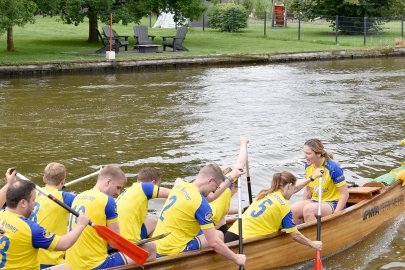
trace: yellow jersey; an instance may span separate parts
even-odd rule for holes
[[[38,250],[40,248],[53,250],[59,241],[60,237],[54,234],[49,232],[36,223],[22,216],[7,210],[0,210],[0,254],[1,258],[0,263],[0,269],[13,269],[24,270],[39,269]]]
[[[342,170],[337,163],[332,160],[328,159],[324,159],[321,167],[324,171],[322,178],[322,201],[338,201],[340,197],[339,187],[346,185],[345,177]],[[312,194],[312,200],[317,201],[319,200],[319,196],[318,192],[319,186],[319,178],[318,178],[306,185],[310,188]],[[306,164],[305,167],[306,177],[308,178],[314,173],[316,169],[314,165],[310,165]]]
[[[78,240],[71,248],[66,251],[65,263],[74,270],[83,269],[92,269],[104,262],[108,255],[108,245],[106,241],[98,235],[95,229],[89,226],[87,226],[81,234]],[[91,189],[76,196],[72,204],[73,209],[80,213],[86,213],[94,223],[102,226],[118,222],[118,216],[116,210],[116,204],[114,199],[106,194],[96,189]],[[77,223],[77,218],[71,214],[69,216],[69,231],[76,227]]]
[[[31,220],[39,224],[47,230],[61,236],[67,233],[68,217],[69,212],[41,193],[37,191],[37,195],[34,209],[30,217]],[[55,265],[64,263],[64,258],[65,252],[61,251],[52,251],[44,249],[39,249],[38,253],[38,257],[40,264],[51,265]],[[42,188],[59,200],[65,203],[66,205],[71,206],[75,195],[68,192],[64,192],[52,187],[46,187]]]
[[[200,229],[208,229],[214,227],[212,219],[212,211],[205,197],[200,192],[198,188],[194,184],[179,180],[175,184],[169,194],[168,198],[161,211],[156,228],[154,232],[154,236],[170,232],[171,234],[162,239],[155,241],[158,255],[172,255],[181,253],[186,247],[187,243],[197,236]]]
[[[268,235],[278,231],[283,228],[288,234],[297,230],[296,226],[293,221],[291,209],[288,203],[283,196],[280,190],[274,192],[267,195],[263,198],[259,200],[255,200],[242,215],[242,227],[243,239],[246,239],[254,237]],[[238,220],[227,230],[239,236],[238,224]]]
[[[209,203],[213,213],[213,221],[215,225],[219,223],[218,222],[221,218],[225,217],[229,210],[232,194],[231,190],[232,188],[232,183],[218,198],[213,201]]]
[[[125,238],[132,242],[136,242],[141,240],[141,227],[145,220],[147,214],[148,208],[148,200],[150,199],[157,198],[159,189],[159,187],[149,182],[145,182],[141,183],[135,182],[132,186],[124,190],[122,194],[116,199],[118,216],[118,220],[120,225],[120,234]]]

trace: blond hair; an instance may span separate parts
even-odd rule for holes
[[[197,178],[202,178],[211,177],[215,179],[217,181],[224,181],[224,177],[223,173],[221,169],[218,165],[213,163],[214,164],[209,164],[200,169]]]
[[[64,165],[60,163],[55,162],[51,162],[45,167],[44,171],[44,175],[43,179],[46,184],[57,185],[61,184],[66,178],[66,169]]]
[[[264,189],[260,191],[255,200],[259,200],[263,198],[269,194],[277,190],[286,185],[292,183],[294,186],[297,180],[295,176],[291,173],[286,171],[284,171],[280,173],[275,173],[272,180],[271,187],[267,189]]]
[[[321,157],[324,157],[333,160],[334,158],[332,153],[327,151],[325,151],[323,143],[318,139],[309,139],[303,144],[311,148],[311,150],[315,152],[317,154],[321,154]]]
[[[105,165],[101,170],[98,176],[98,181],[102,181],[108,178],[112,179],[113,180],[118,180],[125,179],[126,182],[126,177],[124,173],[121,168],[118,165],[112,164],[108,165]]]

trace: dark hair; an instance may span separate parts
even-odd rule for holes
[[[309,139],[303,144],[311,148],[311,150],[315,152],[317,154],[321,154],[321,157],[323,157],[334,160],[333,159],[333,154],[330,152],[325,151],[323,143],[318,139]]]
[[[273,176],[272,182],[270,188],[261,190],[257,196],[255,200],[259,200],[263,198],[267,195],[273,192],[290,183],[294,185],[296,185],[295,184],[297,180],[295,176],[291,173],[286,171],[284,171],[280,173],[275,173]]]
[[[137,180],[141,182],[150,182],[153,180],[160,181],[160,174],[158,170],[152,167],[143,167],[138,173]]]
[[[22,180],[18,180],[10,186],[7,191],[6,196],[6,203],[8,207],[12,209],[16,208],[19,202],[23,199],[27,201],[31,200],[31,192],[36,189],[34,188],[36,187],[34,183],[28,181]]]

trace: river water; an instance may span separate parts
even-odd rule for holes
[[[161,171],[164,185],[169,186],[177,176],[192,179],[201,165],[214,161],[223,167],[235,164],[241,135],[249,138],[249,162],[254,194],[270,184],[272,173],[287,170],[304,177],[303,143],[310,138],[320,138],[343,167],[348,180],[361,184],[399,166],[405,159],[405,147],[399,144],[405,137],[405,66],[402,58],[285,63],[283,64],[181,69],[156,72],[63,76],[0,80],[0,171],[5,171],[7,167],[14,166],[22,173],[40,183],[44,166],[51,161],[63,162],[68,170],[68,181],[95,171],[100,164],[116,163],[121,164],[131,183],[137,170],[144,166],[155,166]],[[326,269],[398,269],[405,266],[405,217],[401,216],[358,245],[323,262]],[[68,189],[78,192],[89,188],[95,183],[93,178]],[[151,215],[159,211],[162,201],[152,203]],[[291,269],[312,269],[311,265],[304,264]],[[246,205],[248,195],[245,189],[243,196]],[[296,194],[291,201],[298,200],[302,194]]]

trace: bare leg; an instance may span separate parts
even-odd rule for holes
[[[305,222],[316,220],[318,211],[318,203],[311,203],[304,206],[303,213]],[[323,202],[321,205],[321,212],[322,216],[326,216],[332,214],[332,210],[331,206],[327,203]]]
[[[153,233],[157,224],[157,217],[147,216],[145,220],[144,225],[146,226],[147,232],[148,237],[152,236]]]
[[[292,216],[293,214],[293,220],[296,225],[300,224],[303,222],[304,218],[303,210],[306,205],[311,203],[311,201],[307,200],[302,200],[295,203],[291,206]]]

